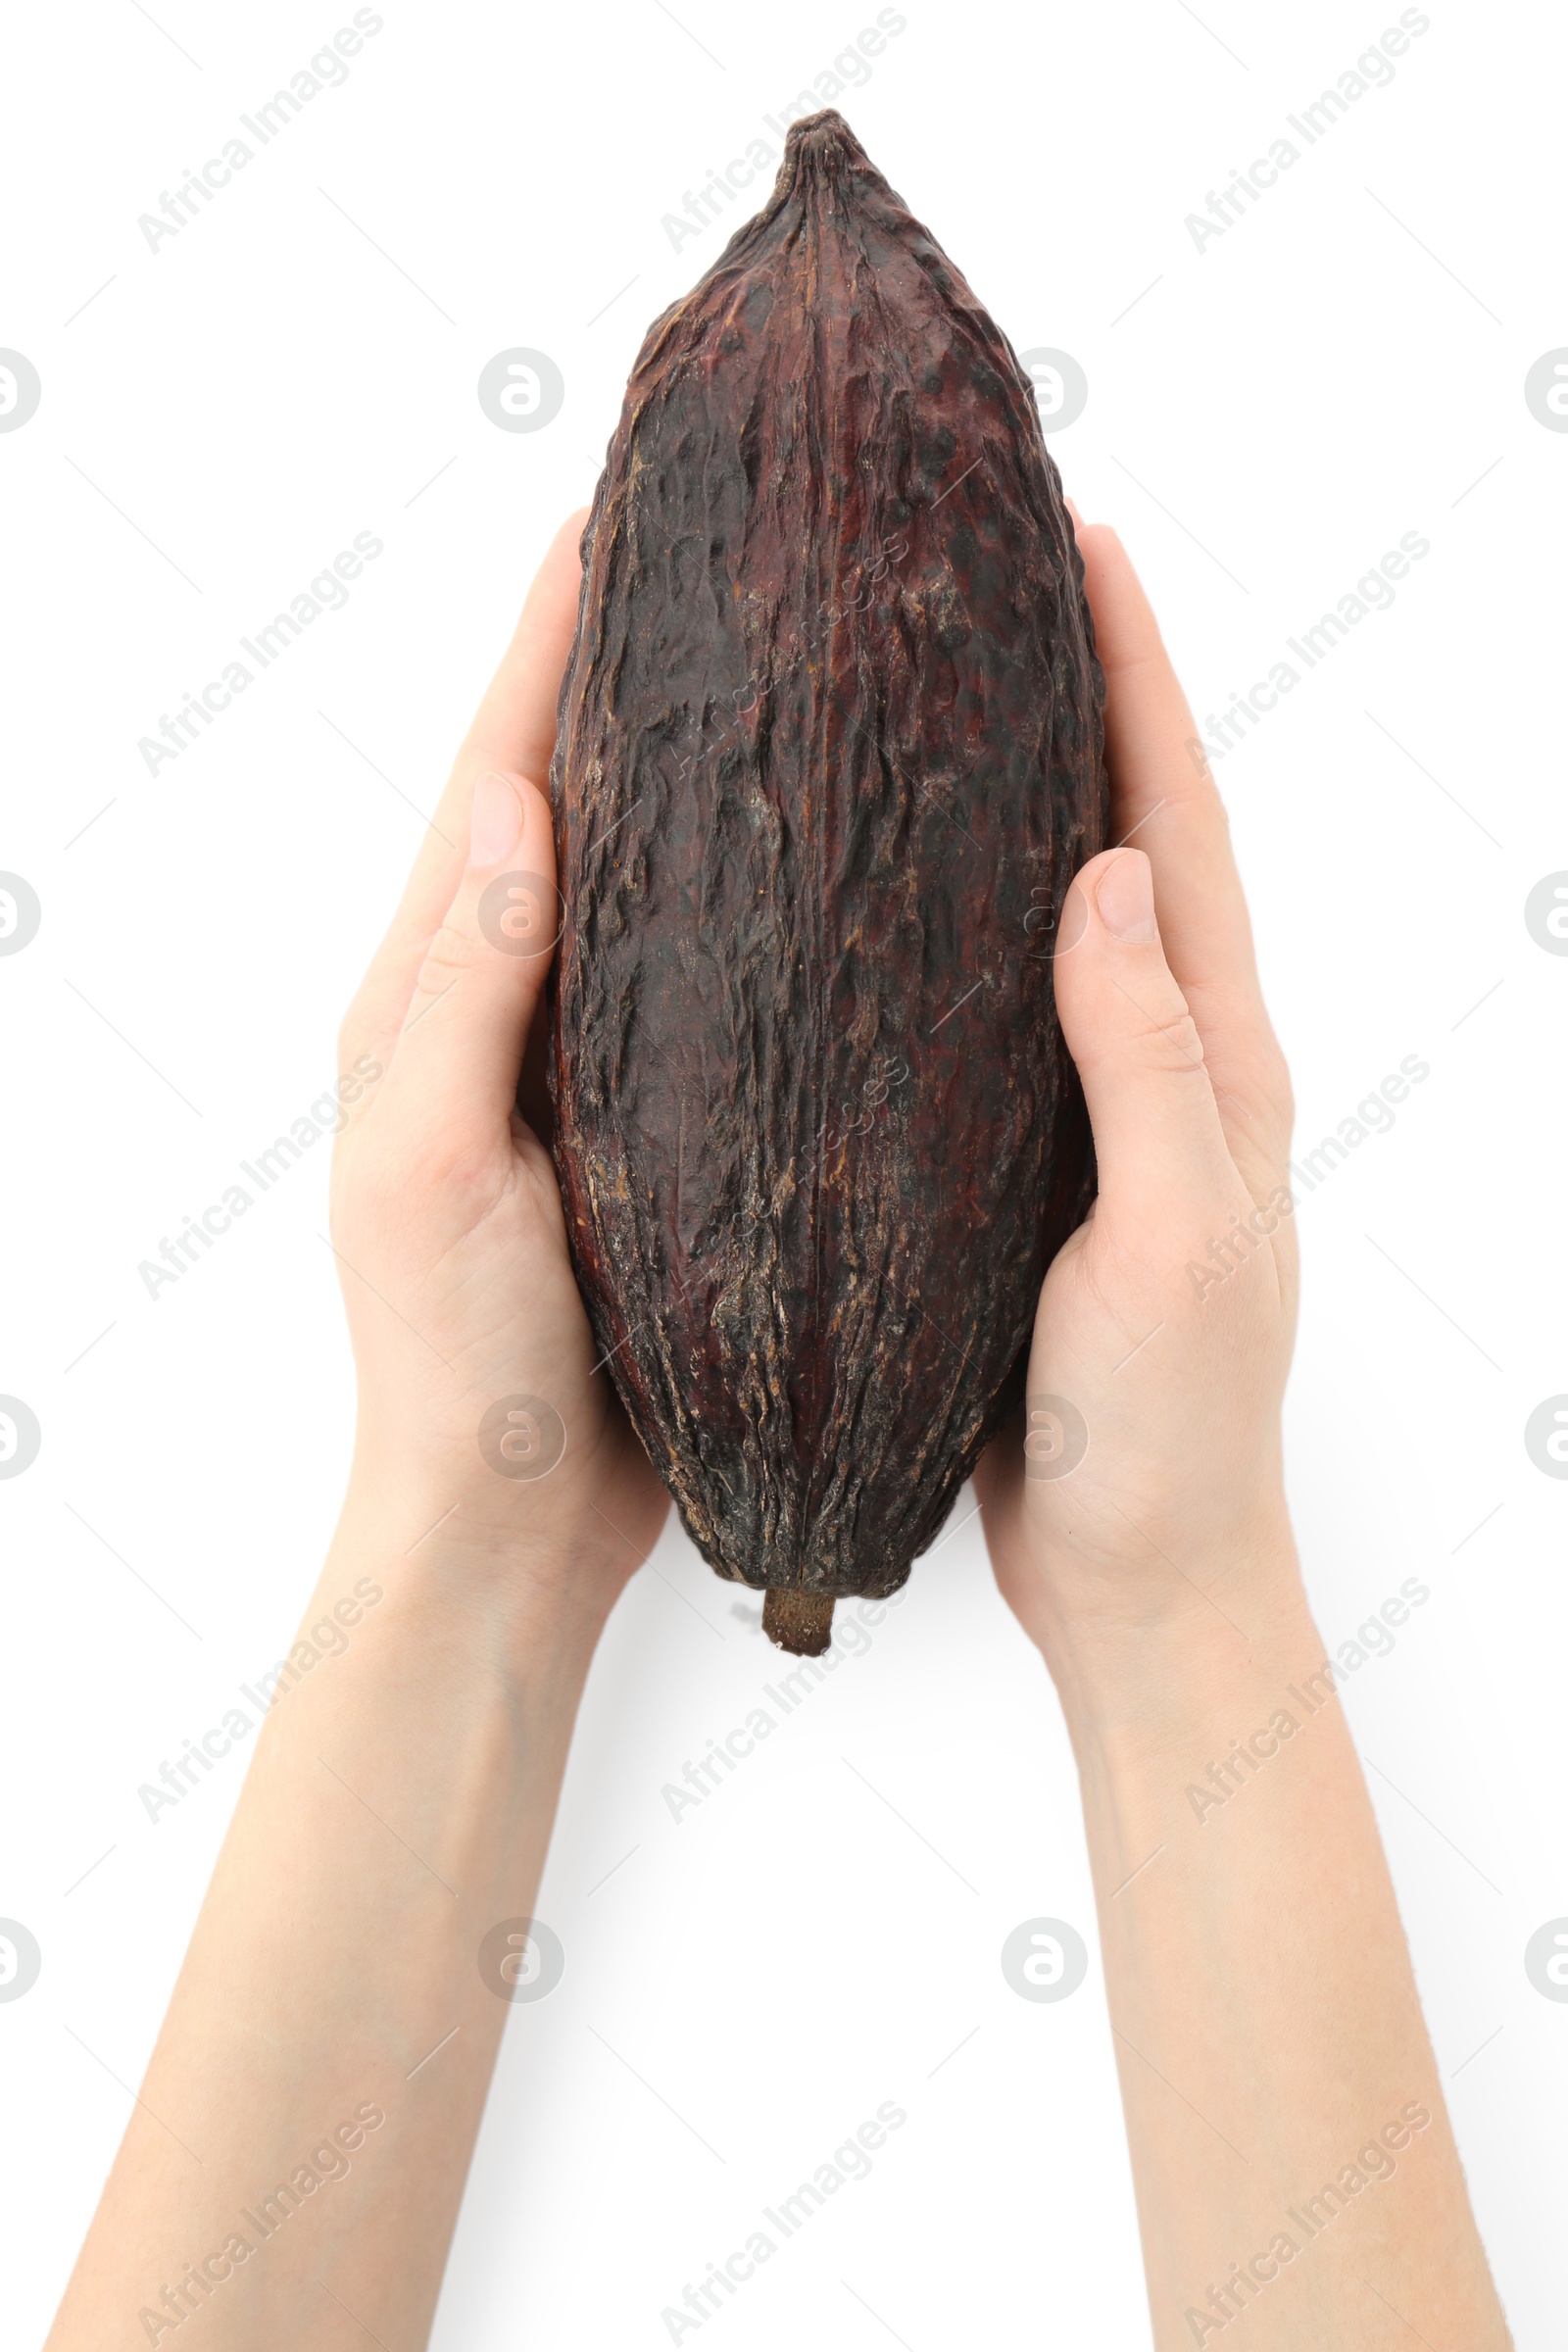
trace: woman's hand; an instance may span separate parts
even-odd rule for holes
[[[552,829],[546,790],[559,690],[578,612],[580,512],[564,524],[530,591],[512,644],[468,732],[396,916],[343,1022],[339,1067],[346,1075],[375,1070],[339,1139],[333,1172],[332,1230],[359,1371],[359,1422],[348,1511],[419,1535],[441,1522],[440,1558],[462,1563],[464,1596],[514,1608],[567,1599],[598,1621],[659,1534],[668,1500],[613,1396],[574,1282],[551,1153],[516,1108],[520,1072],[531,1113],[543,1123],[543,995],[558,927]]]
[[[1283,1500],[1279,1420],[1294,1325],[1298,1266],[1287,1169],[1292,1111],[1288,1075],[1263,1005],[1224,810],[1148,603],[1115,533],[1097,525],[1078,531],[1107,691],[1106,740],[1116,848],[1088,862],[1067,896],[1054,967],[1059,1014],[1088,1097],[1099,1163],[1099,1200],[1051,1267],[1040,1299],[1028,1376],[1027,1420],[990,1450],[979,1479],[993,1559],[1003,1592],[1062,1681],[1137,1663],[1150,1630],[1221,1615],[1247,1626],[1249,1579],[1269,1599],[1295,1593]]]
[[[1069,893],[1054,966],[1059,1010],[1094,1120],[1101,1192],[1090,1219],[1059,1252],[1042,1289],[1028,1377],[1029,1430],[996,1446],[981,1468],[985,1519],[999,1582],[1055,1677],[1078,1765],[1108,1998],[1158,2352],[1211,2341],[1238,2320],[1254,2346],[1508,2345],[1471,2213],[1372,1811],[1323,1643],[1307,1609],[1285,1515],[1279,1427],[1297,1298],[1288,1078],[1262,1004],[1225,816],[1146,599],[1112,532],[1080,531],[1106,690],[1114,837],[1124,845],[1089,862]]]
[[[213,2352],[257,2344],[424,2343],[517,1966],[550,1947],[533,1908],[579,1696],[604,1616],[662,1524],[666,1497],[615,1403],[575,1287],[549,1151],[515,1110],[520,1072],[532,1107],[557,895],[545,782],[578,603],[580,514],[559,533],[464,746],[394,921],[343,1024],[340,1095],[350,1112],[334,1159],[332,1223],[361,1384],[355,1458],[343,1514],[297,1641],[280,1666],[242,1793],[139,2100],[50,2341],[56,2352],[164,2336],[192,2317]]]

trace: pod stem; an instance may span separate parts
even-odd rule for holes
[[[794,1589],[768,1588],[765,1592],[762,1622],[765,1633],[776,1645],[790,1653],[808,1656],[822,1655],[830,1645],[834,1597]]]

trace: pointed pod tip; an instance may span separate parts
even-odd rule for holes
[[[844,117],[836,109],[828,108],[795,122],[788,130],[778,183],[780,191],[808,177],[835,179],[845,171],[867,167],[868,158]]]

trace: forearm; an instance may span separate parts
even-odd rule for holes
[[[1220,1608],[1199,1599],[1180,1626],[1144,1637],[1137,1659],[1057,1659],[1079,1765],[1154,2328],[1159,2352],[1221,2340],[1275,2352],[1403,2346],[1420,2337],[1481,2351],[1509,2342],[1471,2215],[1387,1868],[1358,1760],[1288,1549],[1212,1584]]]
[[[343,2342],[344,2308],[389,2343],[424,2341],[508,2005],[480,1979],[479,1945],[493,1927],[530,1915],[595,1625],[543,1607],[528,1627],[503,1615],[472,1561],[440,1555],[438,1533],[409,1564],[409,1537],[354,1517],[339,1531],[305,1626],[323,1622],[345,1596],[380,1588],[339,1655],[323,1657],[270,1714],[131,2122],[50,2341],[51,2352],[169,2342],[189,2324],[209,2347]]]

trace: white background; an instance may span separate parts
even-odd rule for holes
[[[238,1756],[153,1826],[135,1792],[284,1648],[329,1535],[347,1455],[351,1374],[323,1224],[323,1148],[155,1302],[136,1267],[331,1083],[335,1021],[382,927],[459,736],[552,530],[590,495],[644,325],[713,259],[726,228],[672,248],[661,220],[819,74],[877,13],[859,0],[686,0],[549,11],[392,1],[353,67],[156,254],[136,224],[351,17],[350,7],[97,3],[13,18],[0,163],[11,246],[0,336],[39,368],[43,403],[0,447],[7,712],[0,860],[40,894],[42,930],[0,969],[8,1239],[0,1379],[42,1422],[39,1459],[0,1491],[7,1687],[1,1908],[39,1938],[42,1977],[0,2016],[0,2198],[22,2259],[5,2284],[8,2342],[43,2334],[129,2107],[185,1941],[242,1775]],[[1520,2347],[1555,2344],[1549,2242],[1563,2210],[1567,2012],[1526,1981],[1526,1937],[1568,1908],[1561,1741],[1565,1488],[1526,1456],[1526,1416],[1568,1384],[1560,1223],[1563,1003],[1568,967],[1526,933],[1527,891],[1568,861],[1560,714],[1566,436],[1527,411],[1526,369],[1568,337],[1561,229],[1562,23],[1541,8],[1433,4],[1429,31],[1243,220],[1199,251],[1183,222],[1399,16],[1371,0],[1287,12],[1243,0],[949,8],[907,0],[905,26],[843,104],[869,151],[1022,349],[1065,348],[1088,372],[1088,408],[1053,444],[1071,492],[1130,543],[1201,718],[1253,682],[1406,531],[1431,541],[1407,579],[1218,767],[1310,1147],[1408,1054],[1431,1076],[1300,1209],[1307,1285],[1288,1426],[1292,1495],[1313,1599],[1331,1648],[1412,1575],[1432,1598],[1347,1687],[1475,2201]],[[512,2017],[435,2332],[441,2347],[663,2345],[660,2313],[887,2099],[908,2123],[703,2333],[716,2345],[1149,2341],[1074,1774],[1053,1691],[992,1588],[974,1523],[924,1563],[877,1635],[703,1806],[673,1821],[660,1789],[754,1706],[781,1661],[675,1532],[625,1595],[594,1669],[539,1908],[568,1955],[561,1989]],[[136,744],[363,530],[384,555],[193,747],[150,776]],[[1073,1921],[1091,1943],[1088,1982],[1058,2006],[1018,2000],[998,1966],[1007,1931],[1040,1913]],[[547,430],[502,433],[474,397],[483,363],[518,344],[557,360],[566,400]]]

